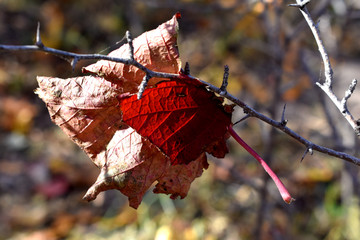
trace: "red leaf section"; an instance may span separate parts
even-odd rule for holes
[[[169,194],[173,198],[186,196],[192,181],[201,175],[203,170],[208,168],[205,151],[219,157],[223,157],[227,151],[225,140],[226,126],[230,124],[231,114],[224,110],[221,99],[205,89],[204,85],[198,81],[182,75],[177,79],[158,83],[159,79],[153,80],[153,87],[145,91],[143,99],[139,101],[131,94],[136,92],[138,86],[142,79],[143,73],[131,67],[105,61],[100,61],[85,69],[98,73],[98,76],[87,76],[64,79],[48,77],[37,77],[39,87],[36,91],[40,98],[45,102],[52,120],[77,144],[83,149],[101,171],[97,180],[83,198],[92,201],[100,192],[110,189],[118,189],[129,198],[130,206],[137,208],[149,187],[157,180],[154,192]],[[146,33],[135,39],[136,59],[153,70],[178,73],[180,62],[176,45],[176,34],[177,22],[175,16],[171,20],[161,25],[155,30]],[[121,57],[127,53],[126,45],[111,53]]]
[[[175,14],[172,19],[160,25],[155,29],[144,33],[138,37],[133,42],[135,59],[140,63],[149,69],[154,71],[170,73],[178,73],[181,67],[181,63],[177,46],[177,36],[178,24],[177,20],[180,16],[179,14]],[[102,60],[84,68],[82,72],[89,72],[105,78],[106,80],[115,82],[123,87],[124,92],[134,93],[138,91],[138,87],[146,73],[133,66],[126,65],[119,63]],[[111,52],[109,56],[122,58],[129,57],[129,44],[125,44],[118,49]],[[147,86],[151,86],[163,79],[156,78],[152,78]]]
[[[120,107],[123,112],[123,121],[138,132],[142,136],[148,139],[165,153],[171,160],[172,164],[186,164],[198,158],[200,154],[210,148],[209,152],[218,157],[223,157],[227,151],[225,140],[227,128],[231,123],[231,113],[225,111],[222,102],[222,98],[216,97],[213,93],[206,90],[204,85],[193,79],[182,78],[158,83],[156,87],[145,91],[141,100],[137,100],[136,94],[130,97],[119,97]]]

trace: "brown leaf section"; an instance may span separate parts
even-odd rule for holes
[[[149,169],[152,165],[153,161],[159,163],[156,167],[158,169],[164,169],[165,167],[166,157],[152,144],[144,139],[131,128],[115,132],[114,140],[109,145],[115,145],[118,147],[112,148],[115,151],[119,151],[118,158],[107,161],[101,166],[101,173],[96,181],[87,192],[84,197],[84,199],[90,201],[96,198],[99,193],[111,189],[119,189],[124,195],[128,196],[130,206],[137,208],[141,201],[144,194],[152,184],[159,176],[157,173],[153,172]],[[127,169],[129,165],[131,165],[131,169]],[[129,171],[124,171],[125,168]]]
[[[186,197],[191,184],[195,178],[201,176],[203,169],[208,169],[208,164],[204,153],[195,161],[192,162],[187,165],[171,165],[171,161],[160,151],[152,144],[142,138],[143,142],[140,157],[146,160],[132,169],[122,173],[116,170],[118,167],[119,162],[113,162],[103,167],[96,181],[87,192],[84,197],[85,200],[90,201],[96,198],[99,193],[111,189],[117,189],[129,198],[129,205],[134,208],[138,208],[144,195],[148,189],[155,181],[158,181],[153,192],[156,193],[160,193],[171,194],[170,198],[174,199],[180,196],[182,198]],[[133,129],[129,128],[130,132],[135,135],[137,134]],[[132,154],[127,151],[131,148],[127,148],[125,154]]]
[[[39,87],[36,92],[39,96],[47,105],[51,119],[76,143],[91,157],[96,165],[100,166],[103,155],[109,158],[117,158],[109,153],[108,143],[113,137],[116,131],[122,128],[122,115],[120,109],[116,107],[117,103],[116,96],[121,93],[118,87],[112,83],[97,77],[88,76],[86,77],[80,77],[65,79],[46,77],[37,77]],[[101,152],[103,154],[98,157]]]
[[[168,168],[167,168],[165,173],[158,179],[158,183],[153,191],[155,193],[160,193],[171,194],[170,198],[174,199],[179,196],[182,198],[186,197],[187,194],[190,187],[191,182],[196,178],[202,176],[203,169],[207,169],[209,165],[208,164],[206,154],[202,153],[196,160],[191,162],[187,164],[179,165],[172,165]]]
[[[154,71],[170,73],[178,73],[181,67],[181,63],[177,46],[177,32],[178,26],[177,17],[179,15],[174,15],[172,19],[160,25],[155,29],[144,33],[133,40],[134,52],[134,59],[149,69]],[[134,93],[138,91],[138,86],[141,82],[145,74],[142,70],[130,65],[102,60],[101,60],[96,63],[83,68],[83,72],[90,72],[102,77],[109,81],[115,82],[123,87],[124,92]],[[111,52],[109,56],[122,58],[129,57],[129,44],[125,44],[118,49]],[[157,78],[152,78],[148,85],[150,86],[164,79]]]

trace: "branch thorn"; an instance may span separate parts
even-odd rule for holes
[[[126,31],[126,38],[129,45],[129,54],[131,61],[134,61],[134,48],[132,38],[130,31]]]
[[[311,147],[307,147],[307,148],[304,153],[302,157],[300,162],[302,162],[307,154],[310,153],[308,154],[313,155],[313,149]]]
[[[143,79],[141,83],[138,88],[139,90],[137,94],[137,99],[139,100],[141,99],[146,87],[148,83],[148,82],[151,78],[150,74],[146,74]]]
[[[220,88],[220,91],[221,89],[220,95],[225,95],[227,91],[226,89],[228,85],[229,69],[228,65],[225,65],[224,68],[224,72],[222,84]]]
[[[245,120],[250,117],[250,114],[245,115],[243,118],[242,118],[234,123],[233,125],[235,125]]]
[[[43,48],[44,46],[44,45],[41,40],[40,31],[40,23],[39,21],[37,25],[36,40],[35,45],[39,47],[39,48]]]
[[[294,7],[295,7],[303,9],[310,1],[311,0],[296,0],[296,4],[290,4],[287,6]]]
[[[75,70],[75,67],[77,63],[77,62],[80,60],[76,57],[72,59],[70,63],[73,71]]]
[[[284,104],[283,111],[282,110],[282,115],[280,124],[285,127],[288,121],[289,120],[285,119],[285,116],[286,104]]]
[[[185,65],[184,74],[186,75],[190,75],[190,67],[188,62],[186,62]]]

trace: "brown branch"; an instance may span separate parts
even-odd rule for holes
[[[122,63],[128,65],[132,65],[136,67],[145,72],[147,76],[145,81],[142,82],[142,86],[138,87],[142,90],[144,90],[149,80],[154,77],[165,78],[173,78],[178,76],[178,74],[166,73],[153,71],[147,68],[143,65],[138,62],[134,59],[134,49],[132,44],[132,40],[131,36],[129,32],[126,33],[126,38],[130,47],[129,53],[129,57],[125,58],[112,57],[107,55],[97,54],[81,54],[69,52],[52,48],[47,47],[42,43],[40,35],[40,25],[38,24],[36,36],[36,41],[34,45],[0,45],[0,50],[7,51],[37,51],[49,53],[69,61],[74,70],[76,64],[81,60],[105,60]],[[140,90],[139,95],[141,96],[142,92]]]
[[[335,123],[332,117],[328,107],[326,105],[326,95],[322,94],[322,90],[320,88],[316,88],[318,89],[315,89],[318,96],[318,98],[324,112],[326,120],[331,130],[331,139],[335,142],[334,144],[335,148],[339,150],[343,150],[344,148],[343,144],[342,144],[339,132],[340,131],[335,125]],[[315,76],[313,72],[311,72],[310,67],[308,61],[305,60],[304,55],[305,54],[301,53],[301,59],[302,67],[303,65],[305,71],[309,76],[311,80],[314,84],[317,82],[318,77]]]
[[[291,4],[289,6],[298,7],[309,27],[312,32],[318,47],[324,65],[324,69],[325,79],[324,83],[317,82],[316,85],[319,86],[335,105],[354,130],[357,135],[360,136],[360,127],[357,120],[356,121],[350,112],[347,107],[347,101],[350,97],[353,92],[354,92],[357,81],[356,79],[353,79],[350,85],[348,90],[346,91],[345,96],[342,100],[339,100],[335,94],[332,89],[333,79],[333,72],[329,58],[326,50],[320,36],[320,32],[318,26],[314,23],[308,10],[306,6],[311,0],[296,0],[296,4]]]
[[[343,152],[338,151],[318,145],[304,138],[289,128],[284,125],[281,121],[279,122],[272,119],[258,112],[249,106],[239,99],[233,96],[227,92],[223,93],[220,89],[216,87],[211,84],[201,80],[200,81],[208,86],[208,89],[217,93],[224,97],[233,102],[240,107],[243,108],[244,112],[250,116],[257,118],[280,130],[293,138],[304,145],[307,149],[311,149],[320,152],[342,159],[360,166],[360,159],[350,155]]]
[[[35,51],[46,52],[71,61],[73,68],[78,61],[86,59],[99,60],[106,60],[135,66],[146,73],[146,75],[140,87],[142,91],[145,89],[147,81],[152,77],[169,78],[174,78],[179,77],[179,74],[166,73],[153,71],[147,68],[135,60],[132,55],[133,51],[130,46],[130,57],[126,58],[119,58],[98,54],[79,54],[55,49],[44,46],[40,38],[39,27],[38,28],[36,40],[36,45],[0,45],[0,51]],[[305,146],[308,152],[313,150],[327,154],[331,156],[336,157],[360,166],[360,159],[345,153],[333,150],[316,144],[304,138],[286,126],[283,121],[278,122],[258,112],[239,99],[233,96],[227,92],[225,87],[222,89],[204,81],[188,75],[191,78],[199,81],[206,85],[209,90],[215,92],[231,101],[243,109],[247,116],[258,118],[260,120],[265,122],[290,136]],[[131,44],[131,36],[127,33],[128,44]],[[225,70],[225,78],[227,81],[228,74],[227,70]],[[351,94],[347,94],[344,101],[346,101]],[[139,90],[138,96],[142,94]]]

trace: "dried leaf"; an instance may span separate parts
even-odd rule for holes
[[[118,189],[129,198],[129,205],[134,208],[137,208],[140,204],[144,195],[153,182],[158,181],[153,192],[156,193],[160,193],[171,194],[171,198],[175,200],[179,195],[182,199],[186,196],[191,184],[195,178],[201,176],[203,169],[207,169],[208,165],[205,154],[203,154],[197,159],[187,165],[171,165],[171,161],[149,142],[145,142],[144,152],[148,155],[143,157],[147,160],[130,170],[120,174],[115,173],[110,170],[113,166],[109,166],[109,168],[103,167],[99,176],[95,183],[87,192],[84,197],[84,199],[90,201],[96,198],[99,193],[111,189]],[[116,168],[117,163],[114,163]]]
[[[100,192],[110,189],[117,189],[119,190],[129,197],[130,206],[137,208],[141,201],[144,194],[152,184],[160,175],[149,170],[149,167],[151,167],[153,162],[159,162],[157,169],[165,169],[166,157],[153,145],[138,134],[131,128],[126,128],[128,129],[116,132],[116,135],[118,135],[110,145],[114,144],[119,146],[111,148],[119,152],[119,158],[108,161],[104,160],[103,165],[98,167],[102,168],[97,180],[84,196],[84,199],[89,201],[95,199]]]
[[[121,93],[118,86],[99,77],[85,76],[87,77],[80,77],[65,79],[46,77],[37,77],[39,87],[36,92],[42,100],[46,103],[52,120],[56,124],[93,159],[96,165],[101,166],[102,154],[98,160],[97,155],[101,153],[110,157],[117,157],[108,154],[108,144],[113,137],[116,131],[123,127],[121,118],[122,118],[120,109],[116,107],[117,103],[116,95]]]
[[[178,24],[177,20],[179,16],[177,13],[172,19],[162,24],[155,29],[144,33],[133,40],[134,52],[134,59],[149,69],[154,71],[170,73],[178,73],[181,67],[181,63],[177,46],[177,34]],[[87,72],[94,73],[104,78],[109,81],[112,81],[122,86],[124,92],[134,93],[138,91],[138,86],[141,82],[145,74],[143,71],[133,66],[126,65],[119,63],[102,60],[84,68],[82,72]],[[116,57],[120,57],[124,58],[129,57],[129,45],[127,43],[118,49],[111,52],[108,56]],[[163,79],[156,78],[152,78],[148,85],[151,86]]]
[[[191,182],[196,178],[201,176],[204,169],[208,169],[208,164],[206,154],[202,153],[197,159],[193,161],[188,164],[182,165],[171,165],[158,180],[158,183],[153,191],[155,193],[162,193],[171,194],[171,198],[174,199],[179,196],[182,198],[186,197],[188,191],[190,187]]]

